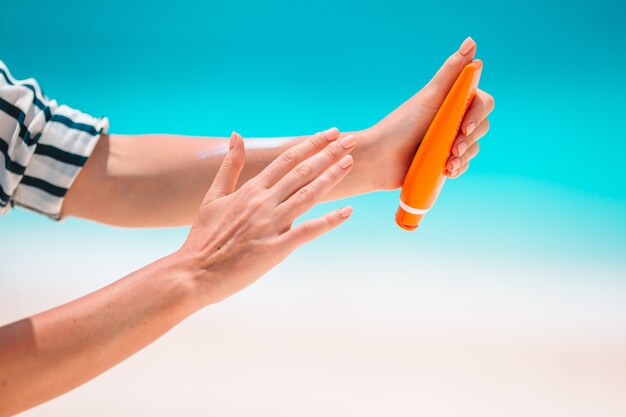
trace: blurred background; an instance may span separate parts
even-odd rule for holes
[[[417,233],[406,233],[393,224],[399,191],[374,193],[317,207],[311,217],[349,202],[356,209],[352,219],[336,231],[299,250],[251,288],[192,317],[145,350],[95,380],[58,399],[27,412],[25,416],[206,416],[415,416],[626,416],[626,177],[623,161],[626,84],[624,80],[626,3],[619,1],[330,1],[221,2],[181,0],[176,2],[122,1],[93,2],[24,0],[5,4],[0,15],[0,56],[17,78],[36,77],[48,96],[97,116],[110,117],[112,133],[169,133],[226,136],[234,129],[249,137],[309,134],[331,126],[353,131],[371,126],[424,85],[467,35],[473,36],[485,66],[480,86],[497,99],[489,133],[481,142],[481,153],[465,176],[448,184]],[[136,230],[113,228],[71,218],[60,224],[17,208],[1,219],[0,323],[4,324],[70,300],[101,287],[180,247],[187,229]]]

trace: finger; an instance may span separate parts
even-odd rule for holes
[[[447,172],[446,174],[449,178],[453,179],[457,178],[463,174],[468,170],[469,166],[470,163],[468,162],[455,171],[451,172]]]
[[[326,147],[307,159],[301,162],[276,183],[272,188],[275,197],[278,203],[281,203],[302,187],[309,183],[319,176],[331,165],[337,162],[343,157],[354,149],[356,145],[356,137],[353,135],[348,135],[336,141],[329,143]]]
[[[215,199],[229,194],[233,192],[240,174],[243,168],[245,160],[245,151],[242,137],[237,132],[232,132],[229,142],[229,150],[223,161],[207,194],[205,200],[211,201]]]
[[[328,143],[334,141],[339,135],[339,130],[334,127],[323,132],[317,133],[306,140],[286,150],[267,166],[255,179],[262,185],[269,188],[273,185],[300,162],[324,148]]]
[[[345,155],[342,159],[333,165],[308,184],[302,187],[282,203],[277,206],[276,210],[279,217],[294,219],[311,208],[315,204],[319,201],[346,176],[353,166],[353,159],[351,155]]]
[[[351,215],[353,211],[352,206],[346,206],[318,218],[306,221],[294,228],[284,233],[278,237],[278,244],[287,246],[289,250],[293,250],[302,245],[322,235],[335,228],[347,220]]]
[[[488,119],[484,119],[478,126],[470,135],[466,135],[462,133],[459,133],[451,149],[451,158],[454,156],[458,157],[462,155],[472,144],[476,142],[488,132],[490,124]]]
[[[469,37],[464,40],[459,49],[448,58],[443,65],[427,85],[425,89],[431,93],[434,99],[442,103],[451,88],[459,76],[464,67],[472,61],[476,52],[476,44],[472,38]]]
[[[460,167],[468,162],[478,154],[479,150],[479,143],[475,142],[459,157],[453,157],[447,161],[446,168],[448,171],[453,172],[459,169]]]
[[[495,106],[494,98],[489,94],[481,90],[477,90],[477,93],[465,115],[461,126],[461,130],[465,135],[470,135],[479,124],[491,113]]]

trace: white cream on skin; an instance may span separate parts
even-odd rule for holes
[[[276,138],[252,138],[244,139],[244,146],[246,150],[255,149],[273,149],[278,148],[289,142],[294,140],[295,137],[278,137]],[[198,152],[197,157],[199,159],[206,159],[215,156],[224,155],[228,149],[228,139],[226,139],[225,143],[219,146],[214,146],[209,149]]]

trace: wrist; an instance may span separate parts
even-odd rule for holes
[[[187,256],[180,250],[177,251],[158,260],[156,263],[159,270],[159,275],[164,277],[168,282],[168,287],[172,295],[173,301],[179,306],[181,311],[186,315],[190,315],[206,306],[203,295],[200,277],[200,269],[197,264],[191,257]]]
[[[163,259],[167,259],[175,273],[179,278],[184,289],[186,302],[193,313],[209,305],[217,303],[226,297],[222,294],[223,289],[220,285],[222,274],[208,262],[206,255],[187,248],[183,246],[175,252]]]
[[[393,175],[395,166],[392,166],[395,159],[391,143],[394,139],[388,135],[386,131],[377,124],[369,128],[364,129],[355,133],[359,139],[358,145],[353,154],[355,158],[355,165],[353,172],[362,177],[367,192],[392,190],[397,188]]]

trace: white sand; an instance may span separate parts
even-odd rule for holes
[[[24,416],[169,416],[510,416],[626,416],[626,286],[618,268],[605,265],[535,266],[520,270],[492,264],[488,270],[476,262],[453,267],[441,259],[423,263],[419,277],[412,266],[394,266],[394,254],[348,254],[339,270],[328,271],[319,246],[301,251],[244,293],[194,316],[141,353],[97,379],[56,400],[28,412]],[[64,277],[62,283],[43,283],[40,278],[2,284],[3,322],[27,313],[27,309],[52,305],[105,283],[108,275],[140,265],[155,254],[148,249],[126,263],[122,260],[87,283],[80,268]],[[30,268],[30,275],[47,270],[63,267],[59,264]],[[102,257],[97,251],[83,258],[86,265]],[[19,299],[28,296],[32,302],[27,306]]]

